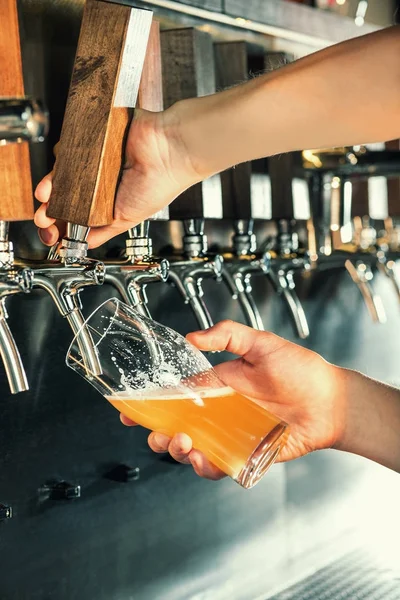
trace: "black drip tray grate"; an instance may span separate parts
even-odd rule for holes
[[[361,551],[350,553],[282,592],[280,592],[269,600],[400,600],[400,566],[398,570],[391,567],[386,566],[384,562],[380,562],[371,554]],[[400,546],[398,552],[398,561],[400,565]],[[375,552],[379,555],[379,546]]]

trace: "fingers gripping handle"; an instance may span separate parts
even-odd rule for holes
[[[86,0],[78,45],[54,173],[53,186],[47,213],[51,217],[88,227],[106,225],[112,223],[115,194],[123,161],[125,139],[137,98],[139,85],[152,19],[151,11],[95,0]]]

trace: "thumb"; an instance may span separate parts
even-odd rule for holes
[[[225,320],[204,331],[193,332],[187,335],[188,341],[203,351],[227,351],[243,357],[250,363],[254,362],[260,355],[260,344],[263,348],[263,354],[270,352],[282,345],[283,340],[276,335],[265,332],[255,331],[254,329],[230,320]]]

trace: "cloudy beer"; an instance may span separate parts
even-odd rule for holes
[[[240,478],[242,471],[245,466],[253,470],[257,480],[261,477],[276,457],[288,436],[287,425],[253,401],[241,395],[228,387],[214,389],[202,389],[192,390],[159,388],[106,396],[110,403],[125,416],[145,427],[172,437],[176,433],[183,432],[189,435],[193,441],[193,446],[203,452],[211,462],[234,479]]]

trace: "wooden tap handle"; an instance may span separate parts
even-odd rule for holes
[[[19,144],[16,143],[0,146],[0,220],[12,221],[29,220],[33,218],[33,201],[29,149],[27,141]],[[24,89],[17,5],[17,0],[0,0],[0,97],[24,97]]]
[[[53,188],[47,212],[50,217],[89,227],[106,225],[112,223],[115,194],[124,160],[124,144],[128,128],[137,99],[139,85],[152,19],[152,12],[100,0],[86,0],[78,45],[54,173]]]
[[[221,174],[223,206],[223,217],[230,220],[251,219],[254,217],[252,209],[251,188],[251,163],[248,162],[239,164],[234,168],[229,169]],[[217,89],[221,90],[231,87],[240,83],[248,79],[248,67],[247,46],[245,42],[240,41],[238,42],[228,42],[216,43],[214,47]]]
[[[215,93],[215,77],[213,44],[210,34],[191,28],[182,28],[161,32],[161,39],[164,101],[166,108],[180,100],[209,95]],[[222,195],[220,174],[219,174],[191,187],[178,197],[170,206],[170,218],[178,220],[204,218],[222,218]]]

